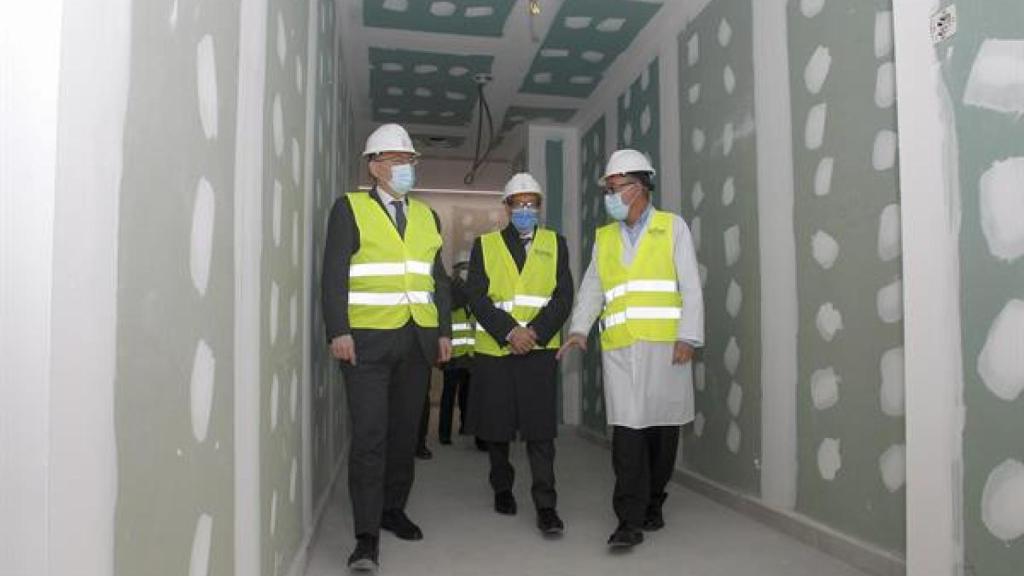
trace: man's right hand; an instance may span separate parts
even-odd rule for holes
[[[587,347],[587,340],[586,336],[576,333],[572,333],[562,345],[556,354],[556,360],[560,360],[573,348],[577,348],[583,351],[585,351]]]
[[[337,359],[356,365],[356,355],[354,341],[351,335],[346,334],[334,338],[330,344],[330,349],[333,356]]]
[[[517,355],[527,354],[535,348],[536,344],[536,339],[532,330],[526,327],[518,326],[511,331],[508,337],[509,347],[512,352]]]

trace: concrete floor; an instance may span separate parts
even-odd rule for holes
[[[493,513],[491,492],[487,482],[487,456],[474,450],[471,439],[459,437],[453,446],[440,446],[432,440],[433,460],[417,462],[417,478],[407,512],[424,530],[425,540],[406,543],[383,531],[381,539],[381,576],[599,576],[604,575],[745,576],[864,576],[862,572],[733,511],[672,483],[665,509],[667,528],[647,535],[646,541],[629,553],[611,554],[604,543],[616,524],[610,501],[613,482],[609,452],[565,429],[557,442],[556,470],[559,492],[559,512],[566,523],[566,535],[553,541],[543,538],[535,528],[535,515],[529,497],[529,472],[522,443],[513,448],[517,477],[515,490],[520,514],[511,518]],[[307,576],[334,576],[347,573],[346,560],[354,545],[344,469],[310,553]]]

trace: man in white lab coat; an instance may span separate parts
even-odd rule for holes
[[[616,480],[612,505],[620,523],[607,542],[612,548],[630,548],[643,541],[643,530],[657,530],[664,526],[662,506],[667,496],[665,488],[673,472],[681,426],[694,419],[691,360],[695,348],[703,345],[703,300],[695,252],[688,226],[679,215],[655,209],[650,199],[655,171],[646,157],[636,150],[623,149],[612,153],[601,182],[606,188],[605,207],[613,222],[598,229],[591,259],[580,288],[570,324],[570,336],[559,351],[559,359],[571,348],[586,349],[587,334],[600,315],[602,362],[607,422],[613,427],[612,456]]]

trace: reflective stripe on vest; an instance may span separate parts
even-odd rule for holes
[[[452,357],[459,357],[472,354],[475,343],[475,333],[476,327],[475,322],[472,316],[465,307],[453,309],[451,317],[452,319],[452,344],[453,348]]]
[[[609,350],[629,346],[636,341],[673,342],[677,339],[678,322],[681,317],[683,304],[678,286],[673,255],[673,221],[670,213],[653,210],[647,228],[638,240],[638,249],[632,262],[628,268],[622,265],[623,242],[619,222],[604,226],[597,231],[597,265],[605,301],[600,323],[602,349]]]
[[[354,192],[347,195],[359,232],[359,249],[350,260],[348,307],[350,324],[353,328],[392,329],[401,327],[411,319],[421,327],[438,327],[438,315],[434,300],[433,262],[442,242],[431,210],[423,203],[410,198],[406,210],[407,223],[404,240],[398,233],[385,209],[368,192]]]
[[[522,326],[526,326],[549,301],[557,285],[558,247],[557,235],[553,231],[537,228],[521,273],[510,253],[500,230],[481,236],[481,245],[486,275],[488,279],[488,297],[495,306],[507,312]],[[488,332],[478,325],[475,348],[476,353],[492,356],[504,356],[509,354],[506,343],[499,344]],[[557,349],[561,342],[560,334],[556,334],[548,343],[538,344],[538,348]]]

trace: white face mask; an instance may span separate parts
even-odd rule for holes
[[[389,185],[394,193],[399,196],[405,196],[415,185],[415,171],[412,164],[403,164],[391,166],[391,177]]]

